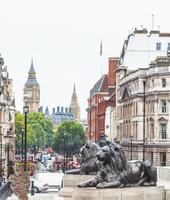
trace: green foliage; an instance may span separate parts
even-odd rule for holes
[[[31,113],[28,115],[27,126],[27,142],[28,148],[35,147],[37,148],[35,149],[41,148],[47,145],[47,146],[51,146],[54,134],[53,133],[53,124],[51,120],[51,119],[44,117],[46,116],[42,113]],[[24,128],[24,115],[18,112],[17,111],[15,119],[16,131],[16,145],[17,147],[21,146],[21,129]]]
[[[72,155],[78,152],[81,146],[85,144],[85,133],[81,124],[77,122],[69,121],[65,121],[67,122],[63,122],[58,128],[55,134],[53,145],[53,149],[57,150],[56,151],[56,152],[63,153],[64,151],[64,142],[65,144],[65,150],[66,150],[68,155]]]
[[[19,113],[21,112],[16,112],[15,117],[15,126],[16,140],[16,147],[19,148],[17,147],[21,146],[21,130],[24,126],[24,118],[23,114]]]

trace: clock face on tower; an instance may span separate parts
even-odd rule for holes
[[[24,95],[27,99],[28,98],[32,97],[32,92],[30,91],[25,91]]]

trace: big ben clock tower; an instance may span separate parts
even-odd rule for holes
[[[40,94],[40,88],[38,83],[36,79],[36,74],[33,63],[33,59],[32,58],[31,65],[30,69],[28,73],[28,78],[24,86],[24,98],[23,96],[24,104],[27,105],[29,108],[29,112],[38,112],[39,110]]]

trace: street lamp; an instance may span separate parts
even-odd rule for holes
[[[24,128],[21,129],[21,135],[22,133],[21,137],[22,136],[21,140],[22,140],[21,153],[21,160],[23,163],[23,158],[24,144]]]
[[[27,155],[27,116],[29,112],[29,108],[26,104],[23,108],[24,115],[25,119],[24,117],[25,121],[24,120],[25,129],[25,153],[24,151],[25,154],[24,159],[25,167],[25,172],[26,170]]]
[[[64,174],[66,170],[66,132],[64,132],[63,136],[64,134]]]
[[[146,83],[147,82],[143,81],[143,163],[145,160],[145,103],[146,99],[145,94],[145,89]]]
[[[132,160],[132,144],[133,136],[131,134],[130,139],[131,149],[131,153],[130,160]]]
[[[10,174],[10,168],[11,164],[10,157],[10,148],[12,148],[12,145],[10,145],[10,131],[7,131],[7,135],[5,136],[6,140],[5,149],[6,147],[7,157],[7,178],[9,178]]]

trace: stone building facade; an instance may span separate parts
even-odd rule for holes
[[[32,60],[29,72],[28,73],[28,78],[24,86],[24,96],[23,98],[24,104],[28,106],[29,108],[29,112],[39,112],[40,96],[40,87],[36,79],[36,74],[33,63],[33,60]]]
[[[15,100],[13,94],[13,83],[12,79],[9,78],[9,74],[5,65],[4,67],[4,61],[2,57],[0,55],[0,178],[1,180],[3,175],[8,176],[8,169],[14,164],[15,158]],[[1,170],[3,170],[2,174]]]
[[[142,160],[145,154],[145,159],[149,160],[155,165],[170,165],[170,117],[169,113],[170,109],[170,56],[160,56],[146,68],[140,68],[136,70],[132,71],[128,71],[126,67],[120,65],[117,70],[117,94],[117,110],[116,108],[117,116],[117,137],[120,142],[124,145],[127,155],[129,159],[132,151],[132,158]],[[145,153],[143,154],[143,149]]]
[[[148,67],[151,61],[155,60],[157,56],[166,56],[167,52],[167,50],[170,51],[170,33],[164,33],[157,30],[153,30],[149,31],[145,28],[139,29],[135,28],[135,29],[132,33],[128,35],[127,39],[124,42],[120,57],[120,61],[122,66],[128,67],[128,70],[135,70],[142,67],[143,68]]]
[[[54,124],[54,125],[58,125],[65,121],[74,121],[75,119],[74,114],[71,110],[71,108],[66,107],[66,108],[58,106],[57,105],[57,109],[53,108],[52,110],[52,114],[51,111],[50,113],[48,107],[46,107],[45,111],[45,115],[46,117],[50,117],[52,120]]]

